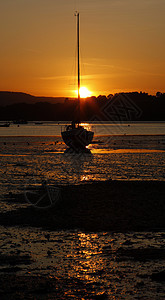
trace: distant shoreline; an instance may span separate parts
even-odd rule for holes
[[[144,92],[120,92],[122,93],[110,94],[107,96],[103,95],[95,96],[83,99],[80,99],[81,108],[80,113],[80,120],[88,120],[120,122],[127,121],[127,122],[136,121],[165,121],[164,110],[165,112],[165,93],[158,93],[154,96]],[[25,120],[48,121],[73,120],[75,116],[75,112],[77,107],[77,101],[69,98],[37,97],[23,93],[7,92],[0,92],[0,120],[4,121],[9,120]]]

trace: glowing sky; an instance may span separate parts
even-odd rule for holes
[[[79,10],[80,14],[81,34],[81,84],[89,89],[93,95],[106,94],[124,91],[145,91],[153,94],[158,91],[165,92],[165,0],[69,0],[0,0],[0,35],[1,39],[0,56],[0,90],[28,92],[34,95],[51,96],[62,96],[66,97],[75,96],[73,91],[76,87],[76,63],[75,59],[76,53],[76,19],[74,15],[74,10]]]

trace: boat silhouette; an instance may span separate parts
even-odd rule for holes
[[[65,130],[61,132],[62,137],[65,144],[72,150],[70,151],[75,150],[76,152],[83,151],[87,152],[89,150],[85,147],[87,146],[91,143],[94,135],[94,132],[86,129],[81,125],[80,114],[80,39],[79,18],[79,14],[80,13],[76,12],[75,15],[77,18],[77,58],[78,62],[77,64],[78,68],[77,72],[78,78],[78,96],[77,100],[75,116],[70,125],[66,126]]]

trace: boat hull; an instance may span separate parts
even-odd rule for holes
[[[94,134],[94,132],[83,129],[85,128],[80,129],[78,128],[74,128],[76,129],[69,130],[64,131],[61,133],[63,140],[68,147],[75,149],[82,149],[89,145],[92,141]]]

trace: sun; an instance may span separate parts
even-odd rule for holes
[[[87,89],[89,88],[83,87],[81,87],[80,90],[80,97],[82,98],[86,98],[91,96],[91,92]]]
[[[85,98],[90,97],[92,93],[90,93],[92,92],[87,89],[89,88],[84,87],[80,87],[80,98]],[[78,91],[75,91],[76,94],[78,94]]]

